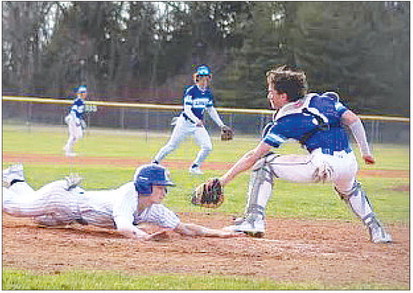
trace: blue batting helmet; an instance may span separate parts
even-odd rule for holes
[[[198,76],[210,76],[211,74],[211,69],[206,65],[201,65],[197,67],[196,74]]]
[[[78,93],[87,93],[87,87],[86,85],[82,85],[78,87],[77,92]]]
[[[169,173],[167,169],[163,167],[156,164],[150,164],[148,165],[144,165],[137,168],[134,177],[134,183],[136,191],[141,195],[151,195],[153,190],[152,185],[159,186],[176,186],[169,178]]]

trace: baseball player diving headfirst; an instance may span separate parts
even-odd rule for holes
[[[184,90],[183,99],[183,111],[174,122],[175,126],[169,140],[165,146],[157,153],[152,162],[158,164],[170,153],[175,150],[184,139],[189,135],[193,135],[196,142],[201,148],[189,169],[190,174],[200,175],[204,173],[199,168],[212,150],[212,146],[211,139],[204,125],[204,113],[206,109],[210,116],[221,129],[231,129],[223,123],[214,106],[214,98],[211,90],[209,86],[212,78],[212,74],[210,68],[206,65],[202,65],[197,67],[196,71],[193,75],[194,85],[189,86]]]
[[[10,215],[18,217],[32,217],[39,226],[46,227],[64,226],[74,223],[85,225],[92,225],[109,229],[115,229],[123,236],[139,240],[161,240],[170,230],[182,235],[189,236],[222,237],[242,237],[246,234],[218,229],[213,229],[190,223],[183,223],[175,213],[161,203],[167,194],[167,188],[176,185],[169,179],[169,173],[164,167],[154,164],[144,165],[137,168],[132,181],[112,190],[87,191],[79,187],[80,180],[79,176],[69,176],[64,179],[52,182],[35,191],[26,183],[22,164],[16,164],[3,171],[3,211]],[[154,233],[150,234],[137,225],[143,223],[152,223],[161,229]]]
[[[340,102],[338,94],[334,92],[327,92],[322,94],[312,93],[307,93],[307,82],[305,72],[283,65],[267,72],[268,98],[271,108],[277,110],[273,120],[264,130],[262,139],[256,147],[249,151],[224,174],[218,179],[223,187],[239,174],[251,168],[252,172],[248,192],[248,199],[245,210],[244,217],[237,219],[233,225],[225,228],[231,231],[242,231],[253,236],[262,236],[265,231],[265,210],[272,193],[275,179],[282,179],[299,183],[332,182],[336,192],[367,227],[370,235],[370,240],[374,243],[387,243],[392,241],[390,234],[386,232],[379,220],[361,184],[356,178],[358,167],[355,155],[351,149],[348,136],[344,128],[348,128],[359,146],[363,160],[367,164],[374,164],[375,160],[369,149],[364,127],[359,117]],[[299,142],[309,152],[305,155],[281,155],[271,152],[272,148],[278,148],[289,139],[293,139]]]

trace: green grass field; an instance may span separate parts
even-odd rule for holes
[[[114,289],[151,289],[212,290],[216,289],[227,290],[252,290],[297,289],[301,290],[322,289],[316,284],[276,284],[267,280],[245,279],[241,280],[229,277],[213,277],[205,281],[187,276],[175,276],[166,278],[161,276],[143,276],[130,278],[113,273],[103,274],[87,274],[80,272],[71,272],[56,276],[39,276],[38,272],[17,271],[3,266],[3,290],[40,289]],[[333,191],[330,185],[315,184],[311,186],[279,181],[275,186],[275,191],[267,209],[267,216],[302,218],[344,219],[358,221]],[[155,133],[144,133],[100,130],[88,132],[83,140],[76,145],[76,150],[81,156],[112,157],[131,157],[149,161],[167,140],[168,136]],[[59,179],[71,172],[77,172],[84,178],[83,187],[87,189],[103,189],[117,187],[132,178],[135,167],[124,167],[104,165],[39,164],[25,163],[25,172],[27,180],[33,187],[37,188],[51,181]],[[376,178],[364,177],[360,179],[377,213],[385,223],[409,223],[409,191],[400,191],[400,187],[409,185],[409,178]],[[62,154],[62,148],[67,138],[66,129],[58,127],[31,127],[3,125],[3,153]],[[205,174],[201,176],[189,176],[186,166],[184,169],[171,168],[171,175],[177,186],[171,189],[164,203],[176,212],[191,211],[208,211],[190,205],[189,197],[194,187],[209,178],[221,175],[224,171],[205,170]],[[378,163],[373,166],[362,165],[361,169],[396,170],[409,170],[409,146],[383,145],[374,145],[374,153]],[[238,137],[232,142],[222,142],[215,138],[213,140],[214,150],[206,161],[213,162],[234,162],[257,144],[258,138]],[[249,171],[238,177],[226,187],[226,201],[217,212],[231,215],[239,215],[244,211],[245,198],[249,177]],[[191,139],[182,144],[180,148],[168,156],[166,160],[185,160],[189,164],[199,150]],[[278,151],[282,153],[305,153],[296,144],[290,143]],[[78,274],[82,275],[83,284],[76,281]],[[14,162],[3,161],[3,168]],[[372,284],[368,284],[358,288],[369,289]]]

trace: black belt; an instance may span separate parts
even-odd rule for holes
[[[196,123],[193,121],[193,120],[188,117],[186,113],[182,113],[182,115],[184,118],[186,120],[194,124]]]

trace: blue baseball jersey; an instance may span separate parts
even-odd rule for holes
[[[273,125],[263,139],[265,143],[277,148],[284,142],[289,139],[293,139],[298,141],[310,152],[318,148],[331,151],[336,151],[349,150],[350,148],[348,135],[340,122],[341,117],[344,112],[348,110],[339,100],[337,94],[330,92],[321,95],[315,94],[308,94],[301,100],[286,105],[280,109],[275,118]]]
[[[80,98],[76,98],[73,103],[71,107],[70,106],[70,111],[75,113],[76,117],[80,119],[83,119],[83,115],[85,111],[85,104],[84,100]]]
[[[188,87],[184,90],[183,99],[184,105],[190,105],[191,109],[194,114],[198,119],[202,120],[204,116],[205,109],[214,105],[214,100],[212,92],[210,88],[206,88],[205,90],[201,90],[197,85],[193,85]]]

